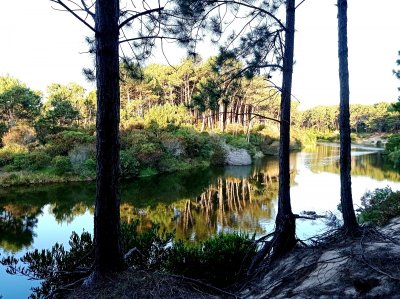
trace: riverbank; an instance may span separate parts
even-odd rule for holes
[[[239,290],[221,290],[206,285],[201,282],[165,273],[137,272],[127,272],[111,278],[106,284],[89,288],[78,288],[69,295],[68,299],[83,298],[98,298],[100,293],[105,298],[239,298],[247,299],[268,298],[400,298],[400,288],[398,270],[400,266],[400,218],[395,218],[387,226],[380,228],[364,227],[360,237],[347,238],[339,231],[316,238],[313,246],[297,248],[285,257],[259,270],[257,277],[245,282]]]
[[[179,128],[175,127],[167,129],[138,129],[132,128],[121,131],[120,169],[122,178],[145,177],[160,174],[191,170],[201,168],[207,168],[211,165],[250,165],[254,159],[267,155],[276,156],[279,150],[279,143],[276,136],[272,137],[261,131],[247,135],[243,133],[223,133],[199,132],[190,128]],[[16,144],[8,145],[0,149],[0,186],[4,187],[94,180],[96,175],[96,158],[94,133],[79,131],[64,131],[53,135],[49,135],[45,144],[28,147]],[[303,144],[299,139],[293,138],[291,144],[291,150],[300,150]]]

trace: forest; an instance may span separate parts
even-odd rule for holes
[[[280,93],[262,76],[236,78],[227,87],[222,84],[233,65],[239,65],[238,61],[226,61],[221,68],[217,66],[217,57],[213,57],[204,62],[187,59],[175,66],[153,64],[137,70],[138,74],[130,75],[124,65],[120,66],[121,78],[121,174],[126,177],[141,176],[174,171],[211,164],[224,164],[224,144],[245,149],[253,156],[260,152],[264,155],[277,155],[277,149],[270,145],[279,139],[279,117]],[[33,183],[37,181],[54,181],[83,180],[95,178],[95,132],[96,98],[95,91],[87,91],[76,83],[65,85],[54,83],[48,86],[46,91],[34,91],[16,78],[6,76],[0,78],[1,139],[0,160],[3,174],[1,181],[2,186]],[[292,150],[298,150],[315,143],[317,139],[331,141],[339,140],[339,106],[319,106],[303,111],[298,110],[298,101],[292,100],[291,126],[293,130],[292,139]],[[398,130],[400,123],[398,113],[390,103],[384,102],[372,105],[350,104],[350,123],[353,139],[377,133],[390,134]]]
[[[277,292],[288,276],[293,282],[317,269],[327,245],[337,250],[340,246],[347,262],[337,262],[336,267],[352,264],[356,270],[364,260],[367,282],[356,276],[344,282],[357,294],[373,293],[377,284],[390,285],[389,296],[396,292],[396,279],[390,264],[378,269],[365,259],[366,252],[385,262],[380,249],[368,253],[363,246],[383,242],[384,246],[396,248],[395,236],[378,233],[375,225],[392,225],[392,220],[400,214],[398,203],[400,192],[385,188],[365,193],[356,211],[353,199],[352,175],[375,172],[372,176],[397,178],[397,168],[400,164],[399,105],[383,102],[370,105],[350,104],[347,27],[347,0],[337,0],[338,18],[339,97],[337,106],[319,106],[303,111],[299,110],[299,102],[292,93],[296,11],[305,1],[218,1],[166,1],[153,7],[145,0],[140,9],[132,3],[120,6],[119,0],[75,1],[49,0],[68,13],[94,33],[86,39],[95,62],[93,69],[83,69],[87,79],[96,83],[96,90],[88,91],[77,83],[50,84],[45,91],[37,91],[10,75],[0,77],[0,184],[3,188],[67,182],[93,181],[96,188],[81,189],[95,199],[94,207],[84,201],[66,209],[68,214],[61,213],[62,202],[51,199],[51,213],[60,219],[91,210],[94,220],[93,232],[72,233],[68,244],[55,243],[50,249],[26,251],[23,257],[3,256],[0,262],[9,274],[21,274],[40,281],[40,286],[33,288],[31,298],[60,298],[81,286],[92,287],[92,297],[98,292],[121,292],[109,285],[109,280],[122,282],[125,288],[142,281],[149,285],[143,289],[137,285],[133,297],[152,297],[151,281],[157,280],[157,297],[173,298],[179,290],[186,292],[182,298],[203,294],[239,298],[248,281],[253,281],[259,273],[275,276],[274,271],[279,272],[279,282],[271,282],[271,292]],[[309,172],[335,174],[340,178],[336,205],[341,214],[339,221],[334,215],[319,215],[314,211],[293,212],[291,188],[296,187],[297,162],[307,164]],[[149,191],[156,188],[161,175],[184,172],[181,183],[169,185],[171,195],[178,191],[181,200],[170,205],[160,204],[140,205],[141,195],[121,204],[121,181],[132,179],[145,184],[143,178],[155,177]],[[1,230],[25,231],[25,244],[31,245],[37,220],[46,204],[38,199],[38,207],[22,201],[23,207],[13,206],[18,199],[7,194],[9,201],[1,209]],[[263,169],[249,168],[246,177],[224,173],[220,176],[200,174],[207,189],[191,185],[190,174],[216,166],[248,166],[263,158],[276,156],[276,161]],[[177,65],[143,64],[157,44],[159,40],[163,52],[163,40],[173,41],[187,48],[188,56]],[[263,237],[224,229],[224,224],[236,225],[238,218],[249,224],[252,216],[244,216],[246,205],[264,217],[274,218],[274,228],[267,232],[259,227]],[[323,235],[303,241],[297,235],[298,221],[330,218],[334,228]],[[204,60],[195,52],[197,42],[209,35],[221,46],[219,54]],[[322,153],[322,163],[312,164],[311,153],[317,149],[319,140],[336,143]],[[378,140],[354,151],[351,146],[378,135]],[[230,25],[239,20],[243,27],[240,31],[234,30],[221,42]],[[317,259],[309,263],[303,252],[318,249]],[[271,81],[271,73],[279,72],[283,78],[279,87]],[[163,279],[172,281],[171,286],[186,285],[173,293]],[[300,268],[284,258],[294,253]],[[310,294],[332,294],[317,286]],[[381,160],[388,161],[390,170],[382,171]],[[280,295],[294,296],[291,290],[279,291]],[[323,264],[338,259],[335,251],[334,258],[321,260]],[[210,226],[200,228],[194,224],[203,222]],[[361,252],[358,259],[347,252]],[[179,223],[179,229],[170,228],[171,223]],[[132,193],[144,190],[143,186],[136,187]],[[23,210],[30,211],[34,216],[28,218]],[[285,22],[277,15],[285,11]],[[19,212],[24,217],[14,217],[13,212]],[[354,157],[372,155],[365,160]],[[114,293],[105,297],[123,297]],[[276,206],[271,204],[270,198],[276,199]],[[269,204],[260,203],[268,197]],[[299,156],[290,155],[303,150]]]

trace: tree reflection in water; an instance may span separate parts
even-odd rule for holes
[[[274,200],[277,194],[278,161],[274,160],[258,162],[250,167],[228,167],[211,169],[139,179],[124,182],[121,191],[122,202],[121,207],[121,221],[130,222],[140,218],[142,228],[158,222],[163,230],[176,231],[176,238],[196,240],[200,240],[210,235],[225,231],[243,231],[251,233],[265,233],[263,223],[274,217]],[[32,244],[36,225],[40,216],[45,209],[60,225],[72,223],[76,217],[84,214],[88,211],[93,215],[95,188],[92,183],[76,183],[65,185],[55,185],[30,188],[19,188],[0,191],[0,248],[6,251],[18,251]],[[291,164],[296,165],[295,161]]]
[[[34,231],[38,221],[37,217],[41,212],[39,208],[25,205],[18,206],[12,205],[7,205],[0,208],[0,247],[6,252],[16,253],[22,249],[29,247],[33,243]]]

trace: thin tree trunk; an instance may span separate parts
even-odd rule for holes
[[[119,151],[120,147],[119,138],[120,103],[119,70],[118,40],[119,32],[118,26],[119,12],[119,0],[96,0],[96,7],[96,63],[97,97],[97,156],[96,203],[94,219],[95,271],[101,274],[120,271],[124,268],[123,256],[120,239],[120,209],[119,186]]]
[[[339,41],[338,45],[339,67],[340,91],[340,115],[339,119],[340,127],[340,169],[341,191],[341,203],[344,222],[344,228],[353,233],[359,227],[356,219],[352,200],[351,177],[351,150],[350,127],[349,118],[350,120],[349,103],[349,82],[348,59],[347,34],[347,0],[338,0],[338,33]]]
[[[279,167],[279,188],[278,211],[276,219],[276,233],[274,243],[274,256],[279,257],[292,249],[296,245],[295,230],[295,218],[291,210],[290,193],[290,162],[289,158],[290,132],[290,116],[292,79],[294,47],[295,19],[295,0],[288,0],[286,6],[286,21],[285,50],[283,64],[283,73],[282,86],[281,107],[280,130]]]

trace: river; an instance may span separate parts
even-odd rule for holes
[[[121,220],[127,222],[140,219],[143,226],[155,222],[170,231],[176,230],[176,238],[195,241],[220,232],[238,231],[261,235],[272,231],[277,210],[277,190],[278,160],[270,158],[256,161],[252,166],[214,168],[124,181],[121,188]],[[0,190],[0,256],[11,254],[21,256],[28,250],[49,248],[57,242],[67,245],[71,232],[93,231],[93,219],[95,188],[94,184],[85,182],[59,185],[37,186]],[[340,199],[339,158],[339,147],[334,144],[319,144],[315,148],[290,155],[292,176],[291,193],[293,212],[312,211],[322,214],[328,211],[338,215],[337,206]],[[383,165],[380,149],[360,146],[352,146],[352,180],[353,196],[355,207],[359,206],[361,197],[366,191],[381,187],[389,186],[396,190],[400,190],[400,174]],[[12,276],[5,273],[5,269],[0,266],[0,294],[4,299],[25,298],[30,294],[29,288],[39,284],[20,276]],[[305,239],[326,230],[326,219],[313,220],[297,220],[297,234],[299,238]]]

